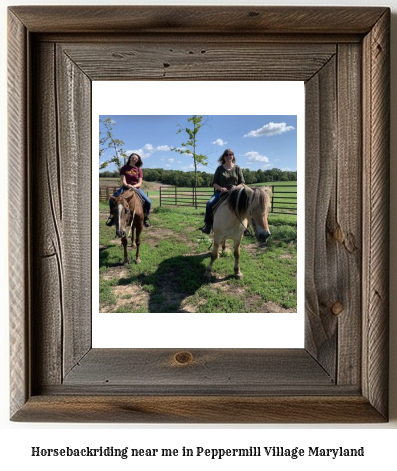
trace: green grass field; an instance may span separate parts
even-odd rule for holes
[[[107,204],[101,202],[99,226],[100,238],[100,312],[289,312],[296,312],[297,294],[296,280],[297,268],[297,217],[290,215],[269,215],[269,222],[272,235],[266,246],[260,246],[252,237],[244,237],[242,246],[240,262],[244,278],[236,280],[233,273],[234,258],[230,241],[227,246],[232,252],[221,255],[215,262],[211,282],[205,281],[203,275],[208,264],[212,238],[201,233],[198,229],[203,223],[204,209],[187,207],[161,207],[154,201],[151,217],[152,226],[144,231],[141,248],[141,264],[137,265],[132,261],[126,266],[122,265],[122,247],[115,235],[114,227],[110,228],[104,224],[108,213]],[[130,261],[134,259],[134,248],[130,253]]]

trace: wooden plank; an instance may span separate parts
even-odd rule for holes
[[[92,304],[91,293],[91,244],[92,217],[91,173],[92,169],[91,142],[91,80],[64,54],[62,46],[56,46],[56,88],[57,100],[56,105],[58,137],[59,168],[58,175],[53,174],[50,178],[57,182],[63,204],[59,218],[62,225],[62,244],[63,248],[62,271],[64,282],[62,296],[64,300],[63,319],[64,339],[63,366],[65,375],[91,347],[91,308]]]
[[[337,384],[359,384],[361,376],[362,346],[361,331],[362,301],[361,295],[362,285],[362,223],[363,219],[362,210],[362,174],[363,170],[362,151],[362,130],[361,125],[362,119],[361,86],[362,63],[361,48],[357,45],[340,45],[338,49],[338,80],[343,86],[338,87],[337,95],[338,109],[337,131],[338,135],[338,150],[336,184],[337,189],[336,202],[336,215],[333,227],[329,227],[329,234],[337,242],[335,246],[337,261],[338,284],[333,313],[338,320],[338,341],[339,345],[337,367],[338,375]]]
[[[333,385],[333,380],[315,360],[303,349],[194,349],[189,351],[174,349],[92,349],[65,378],[63,384],[69,386],[80,386],[88,383],[94,386],[109,386],[130,385],[133,391],[138,386],[144,385],[147,392],[158,390],[160,384],[165,391],[170,386],[177,386],[181,390],[187,388],[198,391],[224,385],[231,394],[242,387],[259,390],[267,385],[278,386],[281,391],[288,385]]]
[[[10,337],[10,360],[11,364],[10,377],[10,411],[12,415],[25,403],[30,393],[30,353],[29,348],[30,280],[30,199],[29,189],[30,185],[29,144],[28,118],[29,110],[28,104],[27,59],[29,47],[27,31],[23,24],[10,12],[8,18],[8,37],[9,41],[8,58],[8,165],[9,171],[8,182],[11,193],[8,201],[9,225],[8,265],[9,275]]]
[[[382,16],[385,8],[379,7],[326,7],[313,7],[291,6],[280,7],[274,6],[261,7],[255,6],[242,7],[226,6],[184,6],[172,7],[160,6],[105,6],[60,6],[54,7],[38,6],[34,7],[24,6],[12,7],[12,11],[18,16],[31,32],[86,33],[114,32],[119,34],[134,31],[138,33],[155,33],[175,31],[180,34],[189,33],[237,33],[250,31],[257,33],[322,34],[365,33],[369,31],[376,20]]]
[[[153,44],[151,38],[132,37],[124,44],[105,43],[83,44],[64,44],[64,52],[93,80],[248,80],[293,80],[308,81],[336,52],[336,45],[323,45],[309,44],[305,45],[287,44],[265,44],[259,49],[254,42],[241,44],[237,35],[235,35],[209,41],[191,42],[187,37],[183,43],[175,42],[175,35],[163,35],[159,43]]]
[[[264,423],[273,424],[294,423],[298,424],[317,423],[377,423],[386,421],[371,405],[368,401],[359,396],[346,396],[336,397],[332,396],[316,397],[305,396],[263,397],[254,397],[240,396],[234,397],[216,396],[168,396],[142,397],[131,395],[100,396],[92,394],[88,396],[80,395],[49,396],[34,397],[15,415],[14,420],[19,421],[94,423],[115,423],[119,422],[134,423],[174,423],[178,424],[197,423],[225,423],[236,424],[240,423],[251,424]]]
[[[305,197],[305,303],[306,308],[305,347],[324,367],[333,378],[336,374],[337,336],[337,321],[331,310],[335,301],[338,274],[336,272],[336,260],[333,254],[336,241],[328,236],[328,228],[333,225],[335,217],[337,144],[335,131],[336,123],[336,60],[334,56],[306,85],[306,128]]]
[[[390,38],[389,34],[390,14],[388,9],[364,41],[363,64],[364,62],[363,93],[364,120],[363,125],[364,190],[363,253],[363,311],[364,315],[362,320],[364,345],[362,372],[363,378],[363,392],[378,409],[386,416],[388,411],[388,373],[389,321],[389,215],[390,169],[389,154],[390,136],[389,132],[390,104]]]
[[[34,45],[34,55],[37,64],[33,89],[34,103],[33,125],[35,165],[32,170],[32,178],[36,185],[32,197],[32,207],[36,208],[32,224],[32,239],[34,246],[32,261],[33,272],[32,283],[32,350],[36,353],[32,373],[35,379],[33,389],[42,384],[60,384],[62,380],[63,321],[64,301],[62,294],[64,281],[62,267],[64,252],[62,237],[62,220],[61,216],[63,203],[59,183],[59,168],[58,127],[56,111],[55,76],[54,62],[55,58],[55,49],[53,43]]]

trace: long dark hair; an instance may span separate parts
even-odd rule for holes
[[[218,160],[218,161],[220,164],[224,164],[225,162],[225,157],[228,153],[232,153],[233,154],[233,158],[232,161],[235,165],[236,161],[236,159],[234,153],[231,149],[226,149]]]
[[[130,165],[130,160],[133,155],[137,156],[138,158],[138,160],[135,165],[137,167],[141,167],[143,164],[142,160],[139,154],[138,154],[134,152],[130,154],[127,163],[127,165]]]

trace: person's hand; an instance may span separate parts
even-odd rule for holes
[[[220,188],[221,193],[227,192],[228,191],[227,188],[223,187]]]

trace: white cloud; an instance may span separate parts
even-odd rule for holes
[[[148,144],[143,147],[144,148],[130,150],[126,151],[126,155],[128,156],[132,153],[135,153],[139,155],[142,159],[149,158],[152,154],[152,152],[147,148]]]
[[[255,151],[251,151],[249,152],[248,152],[243,156],[248,157],[248,162],[269,162],[269,158],[265,156],[259,154],[259,153]]]
[[[139,149],[130,150],[126,151],[126,154],[129,155],[133,152],[136,153],[141,156],[142,160],[151,157],[152,154],[157,151],[170,151],[170,147],[167,145],[162,145],[155,147],[152,144],[148,143],[141,148]]]
[[[172,149],[167,145],[161,145],[159,146],[158,146],[153,150],[158,151],[169,151]]]
[[[223,141],[223,140],[219,138],[217,139],[213,142],[212,143],[212,144],[222,146],[227,144],[227,141]]]
[[[169,157],[168,162],[172,164],[174,162],[174,158],[170,158]]]
[[[270,136],[282,134],[289,131],[293,130],[295,128],[292,126],[287,126],[285,122],[279,123],[275,123],[271,122],[258,129],[250,131],[249,133],[244,135],[244,137],[255,137]]]

